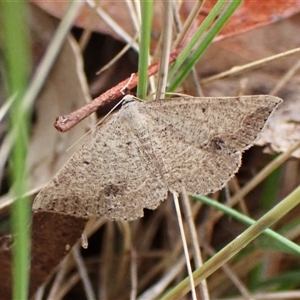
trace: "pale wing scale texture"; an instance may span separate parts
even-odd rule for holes
[[[168,189],[159,179],[159,175],[144,151],[140,142],[134,135],[122,113],[119,113],[98,129],[94,138],[77,152],[49,184],[40,193],[35,200],[34,209],[58,212],[81,217],[88,217],[92,215],[101,215],[111,219],[136,219],[143,216],[143,208],[155,209],[167,196]]]
[[[279,99],[271,96],[250,96],[252,97],[212,98],[189,98],[171,99],[163,101],[156,101],[149,103],[138,103],[140,113],[147,117],[147,122],[151,135],[149,139],[153,144],[153,151],[162,171],[165,183],[170,190],[179,191],[183,183],[188,191],[194,193],[206,194],[221,189],[240,167],[242,151],[250,147],[260,132],[271,113],[278,103]],[[163,141],[163,146],[159,144]]]
[[[112,220],[126,219],[131,221],[143,215],[143,208],[154,209],[167,197],[168,190],[180,192],[183,184],[190,193],[206,194],[222,188],[240,167],[242,151],[250,147],[258,135],[272,111],[282,101],[278,98],[270,96],[247,96],[227,98],[192,98],[168,99],[147,103],[133,101],[126,103],[118,113],[97,129],[94,137],[75,154],[45,189],[41,191],[35,200],[33,208],[37,210],[53,211],[70,215],[85,217],[93,215],[103,216]]]

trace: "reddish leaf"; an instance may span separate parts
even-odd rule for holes
[[[258,27],[275,22],[281,19],[289,17],[300,11],[300,0],[296,0],[280,1],[276,0],[262,1],[244,0],[241,5],[230,20],[217,39],[221,39],[247,31],[251,30]],[[133,36],[135,32],[129,10],[125,2],[117,1],[102,1],[100,7],[123,29],[129,34]],[[95,13],[92,9],[86,5],[82,7],[81,12],[74,25],[85,28],[91,28],[95,31],[111,35],[118,39],[123,39],[99,17]],[[69,2],[58,2],[35,0],[31,1],[50,14],[58,18],[63,18]],[[157,32],[160,32],[161,24],[161,3],[156,2],[154,10],[153,35]],[[205,1],[204,7],[196,22],[193,24],[193,28],[197,28],[218,0]],[[183,1],[180,12],[184,22],[194,5],[195,1]]]

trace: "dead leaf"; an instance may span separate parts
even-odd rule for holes
[[[300,0],[277,1],[277,0],[262,1],[244,0],[238,9],[217,38],[218,40],[245,32],[277,21],[291,16],[300,11]],[[102,1],[97,3],[104,12],[132,37],[136,32],[133,25],[132,17],[136,14],[125,2],[119,1]],[[113,26],[111,27],[89,7],[84,5],[74,25],[84,28],[88,28],[94,31],[110,35],[115,38],[120,40],[124,40],[124,36],[120,36],[116,31]],[[64,15],[69,2],[55,2],[39,0],[33,0],[32,2],[50,14],[61,19]],[[161,17],[162,11],[160,1],[155,1],[153,17],[152,38],[158,40],[161,30]],[[198,28],[206,16],[218,0],[211,0],[205,1],[203,9],[193,24],[192,32]],[[192,1],[183,1],[180,8],[180,13],[183,23],[189,15],[195,3]]]
[[[80,107],[91,100],[83,71],[83,66],[79,49],[73,38],[69,36],[62,48],[61,52],[47,79],[46,83],[42,91],[38,96],[35,109],[36,113],[36,121],[33,127],[33,132],[29,149],[28,161],[30,178],[33,188],[49,181],[79,147],[84,142],[82,141],[77,144],[68,151],[65,151],[85,134],[88,128],[88,118],[73,130],[64,135],[56,131],[53,124],[56,117],[67,113],[75,108]]]
[[[270,121],[267,125],[262,136],[256,143],[258,145],[269,145],[268,152],[286,152],[290,148],[296,144],[300,139],[300,104],[299,97],[295,95],[290,99],[289,99],[281,105],[281,106],[272,117]],[[300,158],[300,148],[291,154],[295,157]],[[298,95],[300,94],[300,90],[298,87]]]

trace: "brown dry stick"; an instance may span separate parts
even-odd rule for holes
[[[79,109],[67,115],[57,117],[54,126],[58,131],[65,132],[69,130],[81,121],[94,112],[100,108],[103,107],[115,99],[123,95],[122,91],[125,87],[130,90],[137,86],[138,78],[138,73],[134,73],[131,77],[123,81],[114,87],[110,89],[96,98],[92,101]],[[153,62],[148,68],[148,77],[152,76],[158,72],[158,66],[159,62]],[[169,64],[170,63],[174,62],[180,52],[181,52],[182,48],[178,48],[170,52]]]

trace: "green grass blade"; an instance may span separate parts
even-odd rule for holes
[[[171,81],[175,74],[190,54],[195,45],[199,42],[199,40],[203,34],[204,34],[208,27],[212,24],[214,20],[220,12],[223,7],[226,3],[226,1],[221,1],[219,0],[204,20],[193,36],[189,42],[184,48],[174,63],[171,67],[169,73],[169,78]]]
[[[223,212],[227,215],[238,220],[243,223],[249,225],[253,225],[256,221],[227,206],[214,200],[204,196],[195,195],[191,195],[192,198],[199,201],[203,202],[203,203]],[[270,229],[265,229],[264,234],[274,239],[279,242],[286,248],[287,248],[287,251],[291,252],[294,254],[300,255],[300,246],[279,234],[274,231]]]
[[[227,6],[224,10],[220,16],[213,25],[197,48],[192,54],[188,60],[184,64],[184,68],[181,69],[173,80],[168,88],[168,91],[171,92],[175,90],[184,80],[197,62],[201,57],[213,40],[224,26],[238,7],[242,2],[242,0],[232,0]]]
[[[204,263],[202,267],[193,272],[195,284],[199,284],[202,280],[206,278],[241,250],[269,227],[300,203],[300,185],[288,196],[251,226],[229,244],[217,253],[210,259]],[[162,300],[179,299],[189,292],[189,278],[185,278],[182,282],[161,298]]]
[[[15,2],[4,2],[1,3],[1,15],[3,27],[4,54],[6,63],[6,71],[9,95],[17,95],[9,112],[10,126],[10,130],[16,133],[16,138],[12,148],[12,153],[10,161],[10,172],[14,195],[19,199],[13,204],[12,215],[12,228],[14,236],[14,241],[12,249],[13,253],[13,299],[28,299],[30,240],[30,233],[29,229],[30,217],[30,209],[28,199],[22,196],[27,191],[26,172],[26,161],[29,131],[29,119],[30,111],[22,108],[23,95],[29,78],[30,67],[30,49],[29,45],[28,12],[28,3],[23,1]]]

